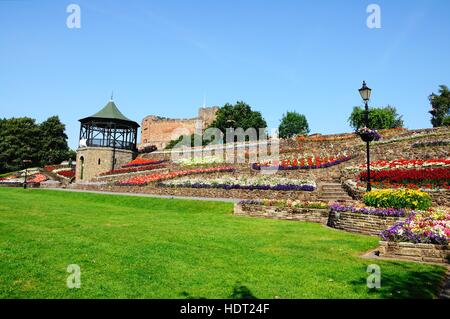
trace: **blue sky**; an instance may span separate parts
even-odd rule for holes
[[[115,102],[124,114],[140,123],[143,117],[150,114],[172,117],[194,117],[206,96],[206,105],[216,105],[243,100],[262,113],[270,127],[277,127],[284,111],[295,110],[307,116],[312,133],[334,133],[351,131],[346,121],[353,106],[362,104],[357,91],[364,79],[373,90],[371,106],[395,105],[404,117],[407,128],[430,127],[427,96],[442,84],[450,85],[450,18],[450,2],[446,0],[346,1],[288,1],[242,0],[198,1],[151,0],[143,1],[108,0],[70,1],[0,0],[0,117],[29,116],[41,121],[56,113],[66,125],[71,148],[77,147],[80,118],[93,114],[106,104],[113,89]],[[81,7],[81,29],[69,29],[66,25],[66,7],[73,2]],[[366,7],[372,3],[380,4],[382,29],[368,29]]]

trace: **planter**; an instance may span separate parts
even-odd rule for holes
[[[379,246],[380,257],[394,258],[399,259],[422,262],[445,263],[449,264],[450,253],[448,245],[419,244],[410,243],[402,242],[392,242],[380,241],[380,248]]]

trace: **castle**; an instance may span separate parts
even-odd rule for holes
[[[176,119],[161,117],[153,115],[149,115],[142,120],[141,127],[141,141],[140,148],[151,145],[155,145],[160,150],[164,149],[170,141],[177,138],[182,135],[189,135],[195,133],[200,133],[214,121],[219,107],[201,107],[198,111],[198,115],[196,118],[184,119]]]

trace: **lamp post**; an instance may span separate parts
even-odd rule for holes
[[[370,100],[371,92],[372,90],[368,87],[367,86],[365,81],[363,81],[363,85],[362,86],[359,90],[361,97],[365,103],[365,122],[366,128],[369,128],[369,114],[368,101]],[[368,139],[366,142],[367,168],[367,192],[370,192],[372,188],[371,186],[370,169],[370,142]]]
[[[24,183],[23,188],[26,189],[27,187],[27,171],[28,167],[27,164],[33,162],[30,160],[23,160],[23,161],[25,168],[25,172]]]

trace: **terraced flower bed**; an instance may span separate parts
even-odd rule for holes
[[[257,163],[252,164],[252,169],[257,170],[296,170],[317,169],[321,169],[331,167],[342,163],[350,160],[354,157],[346,154],[341,156],[325,156],[327,157],[314,156],[295,158],[286,159],[281,161],[276,160]]]
[[[424,187],[427,188],[439,188],[450,189],[450,167],[438,167],[440,168],[410,169],[377,170],[371,173],[371,181],[380,182],[378,185],[382,186],[382,183],[388,184],[386,186],[398,188],[401,185],[414,185],[414,188]],[[367,181],[367,172],[364,171],[359,173],[359,181]]]
[[[122,165],[122,168],[137,167],[142,166],[157,165],[162,163],[166,161],[164,160],[160,160],[146,159],[139,157],[137,157],[137,158],[133,160],[126,164]]]
[[[386,241],[403,242],[420,243],[444,245],[448,245],[450,238],[450,213],[440,210],[432,210],[432,211],[413,213],[403,222],[399,223],[388,229],[382,232],[381,237]]]
[[[194,157],[182,158],[174,162],[182,166],[187,166],[206,165],[217,164],[221,164],[225,162],[225,160],[223,157],[213,156],[207,156],[201,157]]]
[[[173,187],[196,188],[214,188],[231,189],[254,190],[294,191],[314,191],[316,188],[316,183],[313,181],[292,179],[275,176],[268,176],[263,175],[254,177],[242,176],[238,177],[230,176],[224,176],[220,178],[209,179],[192,177],[182,178],[161,182],[160,181],[157,185],[161,187]]]
[[[194,169],[190,170],[178,171],[166,173],[158,173],[133,177],[127,180],[115,183],[115,185],[120,186],[144,186],[150,183],[178,177],[183,176],[197,174],[211,173],[220,172],[232,172],[236,169],[233,167],[219,167],[217,168]]]
[[[129,166],[126,168],[119,169],[113,170],[106,172],[100,174],[100,176],[106,176],[111,175],[122,174],[145,171],[149,171],[164,168],[168,165],[164,164],[151,164],[153,165],[135,166]]]

